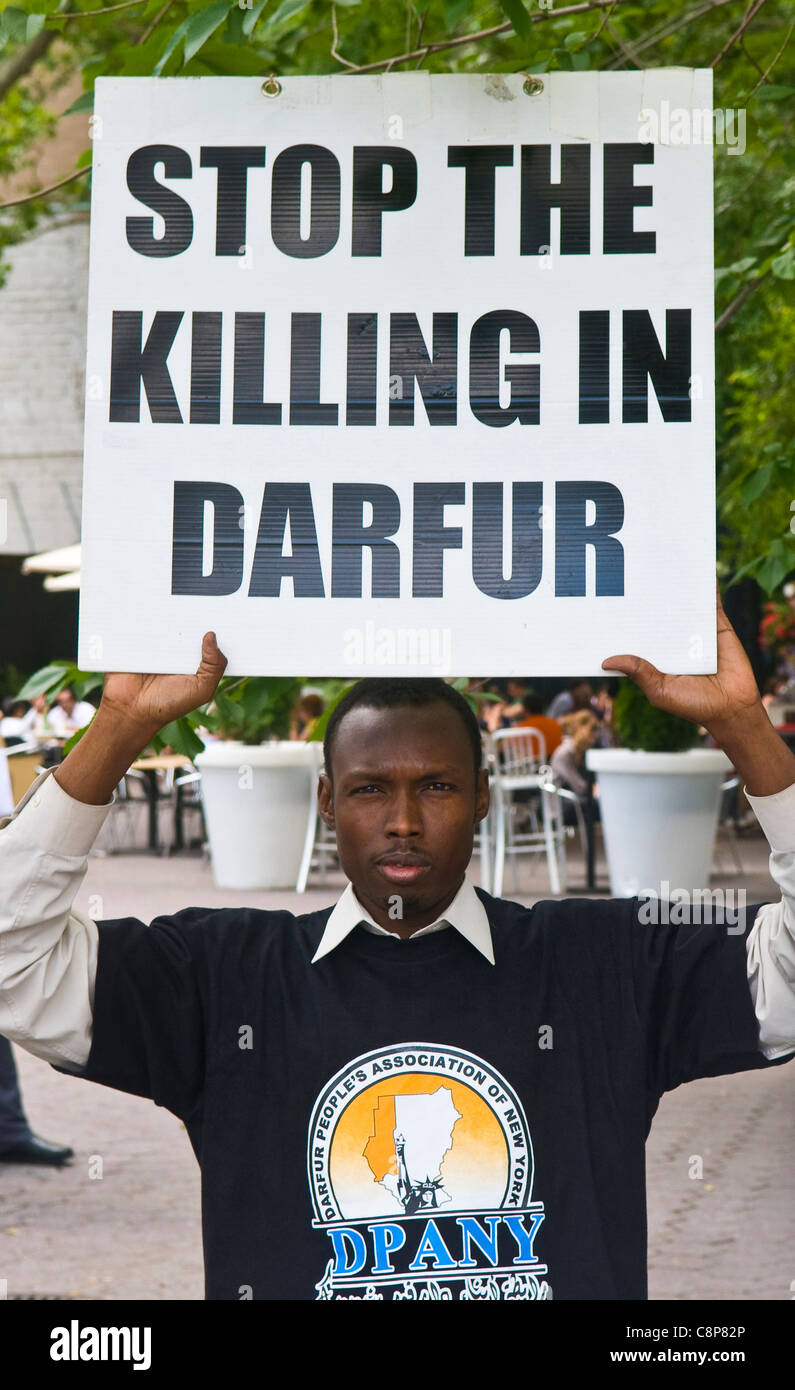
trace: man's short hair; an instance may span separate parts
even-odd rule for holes
[[[534,691],[530,691],[526,693],[521,702],[528,715],[539,715],[543,714],[545,702],[543,696],[539,693]]]
[[[346,694],[333,711],[329,719],[324,738],[324,757],[326,774],[331,777],[331,762],[333,749],[340,723],[352,709],[360,707],[380,710],[411,707],[417,708],[443,702],[456,712],[463,722],[471,746],[476,777],[482,762],[481,735],[476,716],[460,693],[441,679],[423,678],[367,678],[359,681]]]

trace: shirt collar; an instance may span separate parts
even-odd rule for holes
[[[430,924],[426,931],[442,923],[452,926],[491,963],[495,963],[491,930],[486,912],[471,883],[465,880],[455,897],[437,923]],[[331,912],[312,962],[317,962],[333,950],[361,923],[378,926],[356,896],[353,885],[349,883]]]

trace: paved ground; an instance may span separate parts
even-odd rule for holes
[[[200,1299],[203,1293],[198,1170],[181,1122],[151,1103],[61,1076],[43,1063],[16,1048],[25,1102],[33,1128],[45,1138],[72,1143],[77,1152],[74,1165],[59,1171],[0,1166],[0,1280],[7,1279],[9,1296],[53,1294],[85,1299]],[[794,1064],[763,1073],[750,1073],[692,1083],[663,1098],[648,1148],[650,1297],[790,1300],[795,1292],[795,1068]],[[235,898],[258,905],[310,909],[330,902],[343,883],[339,878],[299,899],[289,894],[233,894],[215,889],[207,863],[187,855],[167,859],[127,854],[92,860],[77,903],[86,911],[94,894],[94,911],[105,917],[133,914],[145,919],[192,904],[231,905]],[[746,888],[748,903],[779,896],[767,873],[767,842],[754,836],[740,840],[745,875],[737,877],[725,851],[712,884]],[[549,893],[541,858],[523,862],[518,895],[508,876],[504,894],[530,902]],[[581,894],[582,866],[573,854],[569,893]],[[703,1162],[703,1177],[691,1177],[697,1155]],[[598,883],[607,884],[602,861]]]

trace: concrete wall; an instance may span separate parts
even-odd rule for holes
[[[43,223],[28,239],[7,252],[12,269],[0,294],[0,556],[21,556],[70,544],[80,540],[80,522],[89,227],[87,214],[68,214],[56,223]]]

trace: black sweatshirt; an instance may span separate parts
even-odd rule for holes
[[[134,919],[100,922],[92,1052],[80,1077],[152,1099],[184,1120],[200,1167],[207,1299],[642,1299],[647,1296],[645,1142],[661,1094],[687,1080],[765,1066],[747,979],[745,935],[708,908],[708,924],[642,925],[638,899],[542,901],[529,909],[478,891],[492,927],[494,966],[452,928],[410,942],[370,934],[360,926],[328,956],[311,964],[331,908],[301,917],[279,911],[188,909],[146,925]],[[753,925],[758,905],[747,908],[746,927]]]

